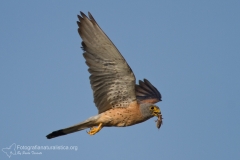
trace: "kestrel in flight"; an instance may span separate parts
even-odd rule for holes
[[[162,117],[160,109],[154,104],[161,101],[161,95],[157,89],[147,80],[139,81],[139,85],[135,85],[136,81],[134,74],[124,58],[112,42],[99,26],[91,14],[89,12],[87,17],[84,13],[80,12],[78,16],[79,21],[77,21],[79,35],[82,39],[82,48],[84,52],[83,55],[86,60],[86,63],[89,68],[88,70],[91,75],[90,77],[90,81],[93,92],[95,104],[98,110],[98,115],[93,116],[82,122],[70,127],[52,132],[46,136],[49,139],[68,134],[90,128],[90,131],[86,132],[90,135],[93,135],[100,131],[103,127],[124,127],[134,125],[145,121],[155,116],[158,117],[157,122],[157,128],[160,128],[162,121]]]

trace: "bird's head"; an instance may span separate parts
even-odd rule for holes
[[[148,119],[154,117],[154,116],[158,117],[161,113],[160,108],[157,106],[152,104],[146,103],[144,104],[140,104],[140,109],[144,118]]]
[[[156,125],[158,129],[161,127],[162,123],[162,118],[163,120],[162,116],[161,111],[159,107],[155,105],[147,103],[143,103],[145,104],[140,104],[140,109],[142,114],[144,118],[144,121],[151,118],[155,116],[159,118],[155,121],[156,123]]]

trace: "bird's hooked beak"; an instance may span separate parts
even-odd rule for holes
[[[159,116],[161,113],[160,108],[159,108],[156,106],[152,107],[151,108],[152,112],[154,116],[159,117]]]
[[[153,106],[149,109],[151,109],[154,116],[155,116],[159,118],[154,122],[157,122],[156,125],[158,129],[160,128],[162,124],[162,120],[163,118],[162,117],[160,108],[156,106]]]

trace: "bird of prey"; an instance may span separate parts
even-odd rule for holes
[[[49,139],[79,131],[89,128],[88,134],[93,135],[100,131],[104,127],[124,127],[134,125],[145,121],[155,116],[158,117],[157,122],[157,128],[160,128],[162,121],[162,115],[159,107],[154,104],[161,101],[161,95],[157,89],[146,79],[142,81],[140,80],[137,86],[134,73],[124,58],[112,42],[99,26],[89,11],[88,14],[88,18],[84,13],[80,12],[77,23],[78,27],[78,32],[82,40],[82,48],[84,52],[83,55],[89,68],[91,87],[93,91],[94,101],[99,113],[82,122],[67,128],[58,130],[51,133],[46,136]]]

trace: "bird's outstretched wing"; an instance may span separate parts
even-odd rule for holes
[[[77,21],[78,27],[78,32],[82,39],[82,48],[85,52],[84,51],[83,55],[86,60],[86,63],[89,67],[88,71],[91,73],[90,81],[94,96],[94,101],[100,113],[112,108],[117,107],[128,107],[130,103],[136,100],[135,89],[135,78],[134,74],[122,55],[107,36],[102,30],[94,19],[92,15],[88,13],[89,19],[85,14],[81,12],[78,16],[79,21]]]
[[[139,80],[139,85],[136,85],[135,88],[137,100],[141,103],[152,103],[152,104],[156,103],[163,100],[161,100],[162,97],[159,91],[146,79],[144,79],[144,81]]]

